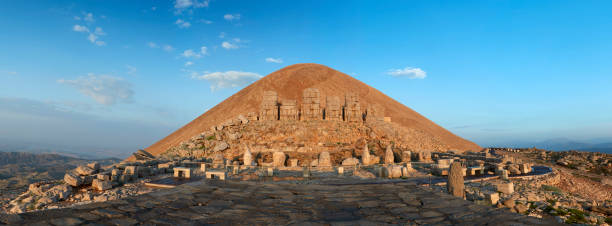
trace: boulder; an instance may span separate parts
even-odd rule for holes
[[[515,205],[515,199],[511,198],[503,201],[503,205],[511,209],[513,209]]]
[[[353,157],[345,159],[342,162],[342,166],[354,166],[359,164],[359,160],[356,158],[351,158]]]
[[[111,182],[107,180],[104,180],[94,179],[92,183],[92,187],[95,189],[99,191],[102,191],[107,190],[112,188]]]
[[[148,152],[144,150],[140,149],[137,152],[133,153],[133,156],[138,160],[148,160],[155,159],[155,156],[154,156]]]
[[[284,167],[285,165],[286,155],[282,152],[274,152],[273,155],[273,166],[276,167]]]
[[[465,194],[464,189],[464,183],[463,170],[460,162],[455,162],[451,164],[451,165],[448,177],[447,188],[448,192],[452,195],[457,197],[464,198]]]
[[[83,166],[78,166],[75,170],[76,173],[82,176],[86,176],[94,174],[97,171],[87,166],[81,165]]]
[[[496,205],[498,203],[499,199],[499,193],[495,192],[490,192],[492,193],[485,193],[485,199],[489,205]]]
[[[328,152],[325,151],[320,153],[319,158],[318,167],[330,167],[332,166],[331,159],[329,152]]]
[[[100,164],[97,162],[93,162],[86,165],[91,168],[96,171],[100,169]]]
[[[229,146],[226,142],[222,141],[221,141],[217,143],[213,149],[213,152],[218,152],[226,150],[226,149],[230,147]]]
[[[75,175],[71,173],[66,173],[64,177],[64,181],[69,185],[75,187],[81,186],[83,184],[83,180],[78,176]]]
[[[365,170],[356,170],[353,175],[356,177],[363,179],[371,179],[376,178],[376,176],[370,172],[369,172]]]
[[[391,145],[388,145],[385,152],[384,161],[385,164],[393,164],[394,162],[394,157]]]

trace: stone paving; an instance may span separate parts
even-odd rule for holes
[[[413,225],[557,225],[554,221],[538,219],[510,212],[506,210],[479,205],[422,187],[413,183],[359,184],[338,185],[215,181],[208,180],[181,185],[173,189],[167,189],[125,199],[89,204],[63,209],[56,209],[13,215],[0,215],[0,221],[7,224],[28,225],[205,225],[213,224],[226,225],[383,225],[390,224]]]

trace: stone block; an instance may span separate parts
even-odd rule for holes
[[[174,178],[184,178],[188,179],[192,177],[192,173],[191,168],[181,167],[175,167],[174,170]]]
[[[342,106],[340,100],[340,98],[336,96],[327,96],[326,99],[325,116],[325,120],[332,121],[342,121]]]
[[[75,187],[81,186],[83,184],[83,180],[78,176],[75,175],[71,173],[66,173],[64,177],[64,181],[69,185]]]
[[[86,165],[96,171],[100,169],[100,164],[97,162],[93,162]]]
[[[495,192],[491,192],[493,193],[485,193],[485,199],[489,205],[495,205],[499,202],[500,196],[499,198],[499,193]]]
[[[87,166],[81,165],[76,168],[75,171],[78,175],[85,176],[94,174],[97,171]]]
[[[385,152],[384,161],[385,164],[393,164],[394,162],[394,156],[391,145],[388,145]]]
[[[267,176],[271,177],[274,176],[274,169],[272,168],[267,168]]]
[[[103,174],[97,174],[96,177],[97,179],[102,180],[110,180],[110,179],[109,175]]]
[[[337,170],[339,175],[343,175],[344,173],[344,168],[342,167],[338,167]]]
[[[366,121],[370,122],[375,121],[384,121],[384,108],[379,104],[370,104],[366,109]]]
[[[497,191],[509,195],[514,193],[514,184],[511,182],[507,182],[509,183],[503,183],[497,184]]]
[[[296,159],[292,159],[288,160],[290,161],[290,166],[293,167],[298,167],[298,161],[300,160]]]
[[[112,188],[111,181],[109,180],[104,180],[94,179],[92,183],[92,187],[97,190],[100,191],[102,191],[107,190]]]
[[[317,167],[330,167],[332,166],[331,159],[329,152],[323,151],[325,152],[321,152],[319,156],[319,159]]]
[[[272,91],[264,91],[263,95],[263,99],[261,104],[260,111],[259,120],[265,121],[274,120],[278,120],[278,114],[279,110],[278,101],[278,96],[276,92]]]
[[[347,158],[342,161],[342,166],[354,166],[359,164],[359,160],[356,158]]]
[[[306,121],[314,120],[318,120],[322,119],[322,112],[320,104],[320,93],[318,89],[314,88],[308,88],[303,90],[303,97],[301,109],[301,120]]]
[[[358,94],[353,92],[350,92],[345,94],[345,100],[344,111],[345,121],[350,122],[362,122],[363,120],[363,114],[361,110],[361,107]]]
[[[224,171],[207,171],[205,174],[207,179],[214,179],[225,180],[226,178],[226,172]]]
[[[126,166],[124,170],[124,175],[132,175],[136,177],[138,177],[138,166]]]
[[[448,177],[447,187],[448,193],[456,197],[464,198],[465,197],[464,186],[464,179],[463,170],[460,162],[455,162],[451,164],[451,166]]]
[[[279,117],[281,121],[288,121],[299,120],[299,116],[298,112],[297,103],[295,100],[283,100],[282,102],[281,100],[280,111],[280,115]]]

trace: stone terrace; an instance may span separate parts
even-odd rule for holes
[[[373,180],[368,183],[339,185],[325,184],[298,184],[281,182],[273,183],[217,181],[206,180],[182,185],[174,189],[163,190],[125,199],[84,205],[71,208],[48,210],[17,215],[0,215],[0,222],[24,225],[67,225],[90,224],[113,225],[195,225],[210,224],[233,225],[289,225],[293,224],[302,225],[378,225],[391,224],[414,225],[552,225],[556,223],[509,212],[504,209],[497,209],[476,204],[409,183],[377,183]]]

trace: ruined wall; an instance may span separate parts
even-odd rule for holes
[[[264,93],[259,116],[259,120],[265,121],[270,120],[278,120],[278,111],[279,113],[278,104],[278,96],[276,92],[272,91],[264,91]]]
[[[361,108],[358,94],[354,93],[350,92],[352,93],[346,93],[345,97],[344,114],[344,120],[350,122],[359,122],[363,121]]]
[[[305,121],[312,120],[318,120],[322,119],[322,113],[320,105],[320,93],[318,89],[312,88],[308,88],[303,91],[303,98],[301,112],[301,119]]]
[[[334,121],[341,121],[343,120],[342,115],[342,106],[340,100],[340,98],[336,96],[327,96],[326,99],[325,116],[325,120]]]
[[[366,110],[366,121],[384,121],[384,109],[381,105],[377,104],[369,104]]]
[[[284,121],[297,120],[299,119],[297,104],[298,103],[294,100],[283,100],[281,101],[280,112],[280,120]]]

